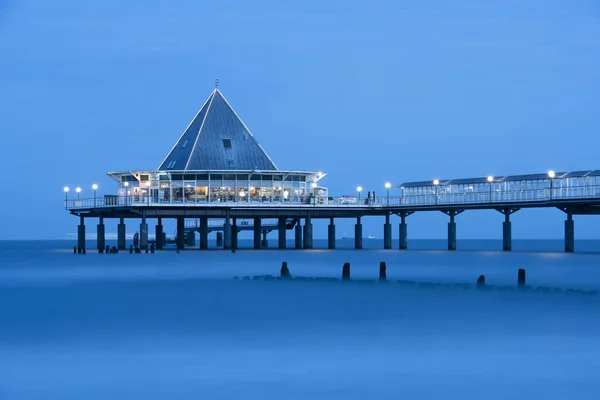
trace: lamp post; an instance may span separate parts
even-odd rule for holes
[[[494,181],[494,177],[493,176],[489,176],[488,175],[487,180],[489,187],[489,201],[491,204],[492,200],[492,182]]]
[[[435,179],[433,182],[433,183],[435,187],[435,203],[437,206],[438,200],[438,190],[439,180]]]
[[[124,192],[125,190],[125,203],[127,206],[128,198],[128,191],[127,187],[129,186],[129,182],[125,181],[123,185],[124,185],[125,189]]]
[[[386,192],[386,206],[390,207],[389,206],[389,191],[391,187],[391,183],[390,182],[386,182],[385,184]]]
[[[555,172],[552,170],[551,170],[547,172],[550,182],[550,200],[554,199],[553,198],[553,180],[555,177]]]
[[[358,203],[360,206],[361,197],[361,193],[363,189],[362,186],[357,186],[356,191],[357,189],[358,195]]]
[[[92,187],[94,195],[94,206],[95,208],[97,204],[96,199],[96,192],[98,188],[98,185],[97,184],[93,184]]]
[[[79,187],[76,188],[77,196],[77,200],[81,199],[80,198],[80,193],[82,189]]]
[[[68,200],[68,194],[69,190],[70,190],[68,186],[66,186],[63,188],[65,195],[65,207],[67,210],[68,206],[67,204]]]

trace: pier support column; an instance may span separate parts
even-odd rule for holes
[[[565,252],[574,252],[575,243],[574,232],[574,221],[571,213],[567,213],[567,219],[565,222]]]
[[[78,249],[85,249],[85,237],[86,233],[85,232],[85,228],[84,217],[80,215],[80,223],[78,226]]]
[[[447,214],[450,218],[450,222],[448,224],[448,250],[452,251],[456,250],[456,229],[455,216],[461,213],[464,210],[444,210],[443,212]]]
[[[408,214],[409,213],[403,212],[400,213],[401,221],[399,225],[399,249],[401,250],[405,250],[408,248],[407,243],[408,232],[407,231],[406,216],[407,218]]]
[[[261,218],[254,218],[253,231],[253,248],[256,249],[261,249]]]
[[[267,230],[263,230],[262,233],[262,238],[261,247],[264,248],[268,248],[268,243],[267,236],[268,232]]]
[[[328,249],[335,249],[335,229],[334,218],[330,218],[330,223],[328,226]]]
[[[503,251],[512,251],[512,225],[510,221],[510,215],[519,210],[519,208],[509,208],[507,209],[495,209],[504,215],[505,219],[502,226],[503,238]]]
[[[123,216],[120,218],[120,222],[118,225],[118,241],[117,246],[118,250],[125,250],[126,248],[126,227]]]
[[[361,217],[357,217],[357,222],[355,225],[355,249],[362,249],[362,228]]]
[[[303,228],[304,232],[304,236],[303,240],[304,244],[304,249],[312,249],[313,247],[312,232],[312,224],[310,216],[307,216],[305,220],[305,224]]]
[[[303,248],[302,237],[303,229],[301,225],[299,218],[295,226],[295,248],[297,249],[301,249]]]
[[[208,218],[206,217],[201,217],[200,220],[200,249],[205,250],[209,249],[208,248]]]
[[[503,251],[511,251],[512,249],[512,228],[511,223],[509,219],[509,215],[506,215],[505,220],[503,223]]]
[[[278,222],[278,248],[280,249],[284,249],[287,247],[286,244],[287,236],[286,218],[284,217],[279,217]]]
[[[159,250],[164,250],[163,231],[164,231],[162,223],[162,218],[159,217],[158,220],[157,224],[155,227],[155,237],[156,249]]]
[[[231,239],[232,249],[238,249],[238,231],[237,220],[236,218],[232,218]]]
[[[99,217],[99,223],[97,226],[97,249],[100,250],[104,250],[105,246],[105,226],[103,222],[103,217]]]
[[[140,250],[144,250],[148,249],[148,225],[146,219],[145,210],[143,210],[142,215],[142,220],[140,224]]]
[[[176,246],[178,250],[183,250],[184,248],[185,225],[184,218],[180,217],[178,218],[177,219],[177,231],[176,236],[177,240],[176,242]]]
[[[231,222],[229,216],[229,215],[225,218],[224,228],[223,226],[224,244],[224,249],[232,249],[232,235]]]
[[[392,230],[390,222],[390,215],[389,213],[385,215],[384,234],[384,249],[391,249],[392,247]]]
[[[186,233],[185,240],[185,245],[188,247],[195,247],[195,231],[189,231]]]

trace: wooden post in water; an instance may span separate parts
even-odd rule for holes
[[[291,278],[291,274],[288,267],[287,262],[283,261],[282,264],[281,268],[280,275],[282,278]]]
[[[526,286],[526,273],[525,269],[519,269],[518,272],[518,287],[522,288]]]
[[[485,285],[485,275],[480,275],[478,278],[476,283],[477,287],[484,287]]]
[[[350,280],[350,263],[344,263],[342,273],[342,280]]]
[[[380,262],[379,279],[380,281],[384,281],[387,279],[386,268],[386,263],[384,262]]]

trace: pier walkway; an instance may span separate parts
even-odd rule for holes
[[[177,219],[177,247],[185,247],[184,235],[190,231],[198,231],[200,235],[200,248],[208,248],[208,232],[219,230],[224,234],[224,248],[235,247],[239,230],[250,229],[254,231],[255,248],[263,248],[268,231],[278,230],[279,248],[285,248],[286,230],[295,229],[296,248],[312,248],[312,219],[329,219],[329,248],[335,248],[335,218],[356,218],[355,231],[355,248],[362,249],[362,216],[385,216],[383,235],[385,249],[392,248],[392,230],[390,219],[393,215],[400,216],[398,249],[408,249],[406,218],[415,212],[438,211],[448,214],[448,250],[456,250],[456,216],[467,210],[489,209],[504,213],[503,232],[503,250],[511,250],[511,214],[525,208],[558,208],[566,214],[565,227],[565,252],[574,251],[574,215],[600,214],[600,169],[562,173],[551,172],[540,174],[494,177],[407,182],[398,186],[400,196],[390,196],[388,189],[383,196],[374,198],[356,195],[334,196],[306,201],[268,198],[226,198],[220,200],[164,201],[152,196],[117,196],[107,195],[102,197],[65,200],[65,206],[71,213],[80,217],[78,246],[85,246],[85,218],[99,218],[98,233],[98,248],[104,247],[103,218],[120,218],[119,231],[119,247],[125,247],[125,218],[141,219],[140,229],[141,247],[147,246],[147,218],[157,218],[157,238],[162,236],[162,218]]]

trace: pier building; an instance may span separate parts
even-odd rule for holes
[[[355,220],[354,240],[356,249],[362,248],[362,218],[373,216],[384,217],[383,234],[384,249],[392,249],[392,217],[399,217],[397,249],[408,249],[408,231],[407,218],[415,212],[438,211],[448,215],[448,250],[456,250],[457,216],[469,210],[496,210],[506,216],[502,225],[503,250],[512,250],[511,214],[526,208],[557,208],[564,212],[565,252],[574,251],[575,235],[574,215],[600,214],[600,170],[557,172],[509,176],[493,176],[464,179],[437,179],[415,182],[406,182],[398,186],[399,196],[390,196],[391,183],[385,183],[386,195],[379,197],[361,196],[362,187],[358,187],[356,193],[333,197],[321,183],[326,173],[300,170],[280,170],[262,147],[216,86],[196,115],[156,169],[107,173],[116,183],[115,193],[99,197],[85,198],[70,199],[65,187],[65,208],[79,219],[77,246],[81,249],[86,247],[86,219],[97,218],[97,249],[105,248],[105,218],[118,219],[118,249],[126,249],[126,221],[139,221],[139,248],[148,249],[148,219],[155,220],[156,249],[161,249],[165,246],[163,219],[176,219],[175,243],[178,249],[195,246],[195,235],[199,232],[199,249],[208,249],[208,234],[217,231],[217,246],[235,250],[239,231],[253,230],[255,250],[268,247],[267,233],[277,230],[277,248],[286,249],[287,230],[293,230],[296,249],[313,249],[312,219],[328,219],[328,248],[335,248],[335,219],[350,218]]]

